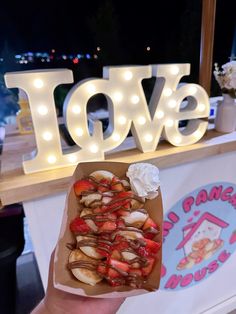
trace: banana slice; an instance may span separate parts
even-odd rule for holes
[[[94,193],[86,195],[85,195],[80,199],[80,203],[85,205],[86,207],[90,207],[91,204],[95,202],[101,204],[102,195],[98,193]]]
[[[129,184],[128,180],[124,179],[122,180],[121,181],[121,182],[126,189],[130,189],[130,182]]]
[[[92,268],[94,264],[96,268],[97,261],[87,256],[78,249],[72,251],[69,257],[69,263],[75,262],[79,262],[81,266],[81,268],[78,264],[78,268],[72,268],[71,270],[74,276],[80,281],[93,286],[95,285],[103,279],[97,274],[96,270],[91,270],[84,267],[89,267],[90,264]]]
[[[122,216],[122,218],[125,222],[126,224],[137,228],[141,228],[148,217],[148,215],[149,214],[138,211],[133,211],[127,216]]]
[[[92,231],[97,232],[98,230],[98,228],[92,219],[85,219],[86,223],[90,228]],[[88,208],[84,208],[80,214],[80,217],[83,217],[87,215],[91,215],[93,213],[92,209]]]
[[[92,209],[88,208],[85,208],[81,211],[80,216],[81,217],[88,215],[93,214],[93,213]]]
[[[126,260],[129,261],[134,259],[139,256],[137,256],[137,255],[132,252],[124,251],[122,252],[121,253],[122,257]]]
[[[143,207],[144,201],[143,202],[141,201],[142,199],[141,197],[139,202],[137,199],[132,199],[131,202],[131,209],[135,210],[133,209],[139,209]]]
[[[112,179],[115,175],[112,173],[108,171],[102,170],[97,170],[99,171],[95,171],[90,174],[90,176],[94,177],[96,180],[100,181],[101,179],[105,179],[112,180]]]
[[[143,237],[142,233],[136,231],[128,230],[121,230],[117,232],[116,231],[116,235],[118,234],[124,237],[124,238],[134,240],[139,238],[143,238]]]
[[[95,259],[99,259],[104,258],[95,250],[97,249],[93,246],[88,245],[82,246],[79,245],[81,251],[88,256]],[[84,244],[82,243],[84,242],[89,241],[91,243],[96,241],[93,241],[93,238],[79,235],[76,238],[77,242],[81,242],[79,243],[80,244]],[[96,240],[96,238],[94,239]]]

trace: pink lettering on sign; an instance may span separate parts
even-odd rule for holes
[[[192,206],[194,203],[194,199],[193,197],[190,197],[186,198],[183,202],[182,207],[186,213],[190,211]]]
[[[195,281],[199,281],[203,279],[206,275],[207,271],[207,267],[205,267],[199,270],[194,273],[194,279]]]
[[[216,272],[230,257],[236,248],[236,184],[223,182],[216,183],[203,186],[190,193],[177,202],[175,206],[166,213],[163,225],[163,231],[165,244],[168,249],[163,251],[163,262],[166,264],[162,266],[161,278],[161,288],[173,291],[189,287],[201,282]]]
[[[230,201],[229,199],[229,203],[233,204],[231,205],[234,206],[235,209],[236,207],[236,193],[232,195]]]
[[[214,186],[211,190],[209,194],[208,200],[210,201],[215,200],[219,200],[221,195],[222,189],[223,189],[222,185],[218,186]]]
[[[218,260],[223,263],[230,257],[231,253],[230,253],[225,250],[223,252],[222,251],[218,257]]]
[[[226,201],[230,199],[231,197],[230,193],[231,194],[233,190],[233,187],[229,187],[227,188],[223,191],[223,192],[221,196],[221,200],[224,201]]]
[[[170,222],[168,221],[164,221],[163,224],[163,235],[164,237],[168,235],[169,234],[169,230],[173,228],[174,225]]]
[[[171,276],[167,282],[165,286],[166,289],[175,289],[178,285],[181,279],[182,279],[182,275],[178,275],[178,276],[174,274],[174,275]]]
[[[169,212],[167,216],[168,218],[168,219],[174,223],[177,223],[178,222],[180,218],[179,217],[176,213],[172,212],[170,212],[170,214]]]
[[[181,287],[185,287],[187,286],[192,282],[193,278],[193,274],[190,273],[190,274],[185,275],[181,281],[180,285]]]
[[[215,260],[216,261],[212,261],[208,266],[208,272],[210,273],[214,273],[212,272],[216,271],[219,266],[217,261]]]
[[[204,189],[200,191],[197,196],[196,201],[196,206],[198,206],[203,203],[206,203],[208,198],[207,191]]]

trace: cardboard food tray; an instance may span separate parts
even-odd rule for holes
[[[88,162],[86,163],[80,163],[75,170],[71,182],[67,195],[63,218],[58,243],[56,249],[54,264],[54,286],[58,289],[71,293],[83,296],[106,298],[122,297],[133,296],[157,290],[159,288],[162,256],[162,249],[159,250],[154,268],[147,281],[144,285],[142,289],[136,289],[126,286],[111,287],[107,282],[103,281],[94,286],[83,283],[77,280],[67,268],[68,258],[71,251],[66,247],[67,243],[75,243],[74,237],[69,228],[70,222],[77,216],[80,205],[74,192],[73,186],[74,182],[84,177],[86,177],[96,170],[106,170],[111,172],[120,178],[124,178],[130,164],[129,163],[113,162]],[[155,239],[160,242],[162,242],[162,229],[163,213],[161,193],[159,188],[159,195],[154,199],[145,201],[144,207],[148,212],[151,218],[157,223],[160,228],[160,232]]]

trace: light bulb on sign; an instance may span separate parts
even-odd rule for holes
[[[162,119],[164,116],[164,112],[160,110],[156,112],[156,115],[157,119]]]
[[[200,138],[202,134],[203,133],[199,130],[196,130],[193,134],[195,138]]]
[[[82,128],[77,128],[75,131],[76,135],[80,137],[84,134],[84,132]]]
[[[180,144],[181,142],[181,137],[180,136],[176,136],[175,138],[174,136],[174,141],[176,144]]]
[[[53,136],[52,133],[47,131],[48,132],[44,132],[43,135],[42,134],[44,140],[48,141],[52,140]]]
[[[74,155],[70,155],[72,156],[68,156],[68,158],[69,162],[74,163],[77,161],[77,157]]]
[[[52,155],[51,155],[49,156],[48,156],[47,160],[49,164],[54,164],[55,163],[57,159],[56,156]]]
[[[44,105],[42,105],[37,108],[37,112],[41,115],[46,115],[48,112],[48,108]]]
[[[138,123],[141,125],[144,125],[146,122],[146,118],[144,116],[140,116],[138,119]]]
[[[166,126],[171,127],[174,125],[174,121],[172,119],[168,119],[166,122]]]
[[[164,96],[169,97],[167,96],[171,96],[172,92],[172,89],[170,88],[165,88],[163,92]]]
[[[88,84],[87,87],[87,91],[90,95],[91,94],[95,93],[96,89],[96,87],[92,84]]]
[[[120,116],[118,119],[119,124],[124,125],[125,124],[127,120],[125,116]]]
[[[154,137],[150,134],[146,134],[144,137],[145,141],[148,142],[152,142],[153,138]]]
[[[133,104],[137,104],[139,101],[140,100],[138,96],[137,95],[134,95],[131,97],[131,101]]]
[[[114,133],[112,136],[112,139],[115,141],[119,141],[120,139],[120,135],[118,133]]]
[[[203,112],[204,111],[206,107],[205,104],[200,103],[197,108],[200,112]]]
[[[177,75],[179,72],[179,67],[175,66],[172,66],[170,72],[172,73],[170,74]]]
[[[38,89],[42,88],[44,86],[44,82],[40,79],[36,79],[33,81],[33,85]]]
[[[197,88],[194,86],[190,86],[189,89],[189,93],[190,95],[194,95],[197,91]]]
[[[93,153],[97,153],[99,148],[98,147],[96,144],[92,144],[90,147],[90,151]]]
[[[118,92],[114,93],[114,99],[118,102],[122,101],[123,97],[122,93]]]
[[[176,101],[172,99],[172,101],[171,99],[168,103],[168,106],[171,108],[175,108],[177,103],[176,102]]]
[[[133,75],[131,71],[126,71],[124,74],[124,79],[127,81],[131,80],[133,77]]]
[[[81,112],[81,107],[78,105],[74,105],[72,108],[73,113],[78,114]]]

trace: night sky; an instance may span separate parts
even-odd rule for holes
[[[151,0],[139,1],[118,0],[96,1],[78,1],[64,0],[63,4],[53,1],[19,1],[15,3],[6,0],[1,2],[0,15],[0,54],[7,42],[9,49],[15,53],[30,51],[45,51],[53,48],[60,53],[95,51],[97,46],[101,47],[101,53],[103,64],[121,64],[177,62],[189,62],[198,64],[200,44],[201,10],[201,0],[149,1]],[[216,29],[214,59],[219,62],[226,62],[231,53],[235,24],[236,0],[217,0]],[[146,49],[147,45],[151,47],[150,53]]]

